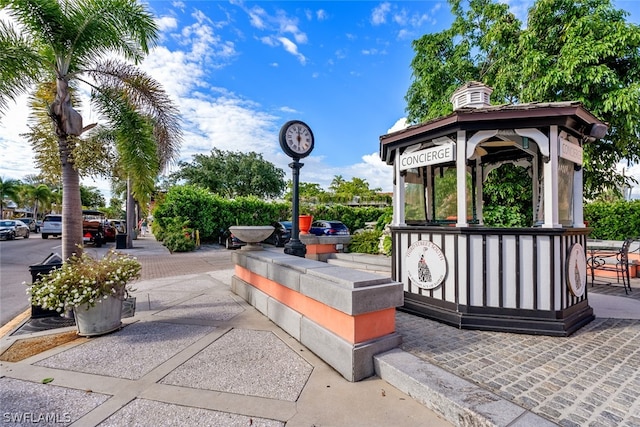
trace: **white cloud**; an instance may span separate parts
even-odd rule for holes
[[[401,130],[409,126],[409,125],[406,118],[399,118],[394,124],[387,132],[390,133],[400,130]]]
[[[389,2],[385,2],[373,9],[371,16],[371,22],[374,26],[379,25],[386,23],[386,18],[391,9],[391,6]]]
[[[247,11],[250,19],[250,24],[254,27],[258,29],[265,29],[266,25],[263,18],[266,14],[265,10],[258,6],[254,6],[251,10]]]
[[[305,56],[298,52],[298,50],[297,45],[290,40],[285,37],[279,37],[278,39],[281,43],[285,50],[298,58],[299,62],[304,65],[306,63],[306,59]]]
[[[322,9],[320,9],[316,11],[316,17],[318,21],[323,21],[329,18],[329,17],[326,11]]]
[[[176,29],[178,24],[176,18],[167,16],[165,16],[156,20],[156,24],[157,24],[159,29],[161,32]]]

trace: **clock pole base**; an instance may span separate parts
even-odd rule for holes
[[[284,247],[284,253],[290,255],[301,257],[305,257],[306,253],[306,245],[298,240],[291,239]]]

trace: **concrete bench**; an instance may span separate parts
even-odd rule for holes
[[[232,283],[232,290],[335,369],[348,381],[359,381],[375,374],[373,356],[398,347],[401,342],[401,336],[395,332],[395,308],[403,304],[403,291],[402,284],[380,275],[327,264],[327,263],[273,251],[241,251],[233,252],[232,259],[236,265]]]

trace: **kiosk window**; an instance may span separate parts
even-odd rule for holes
[[[422,170],[416,169],[407,170],[405,178],[405,221],[426,221],[425,187],[424,180],[424,174]]]
[[[573,226],[573,204],[574,170],[574,163],[560,157],[558,165],[558,215],[560,224],[564,226]]]

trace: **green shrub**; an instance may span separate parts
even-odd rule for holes
[[[158,240],[164,241],[166,234],[187,227],[198,230],[202,242],[217,242],[221,232],[233,225],[266,225],[279,220],[290,218],[290,206],[284,203],[266,202],[254,197],[241,197],[231,200],[212,193],[208,190],[193,186],[173,186],[157,203],[153,212],[154,220],[154,233]]]
[[[584,206],[584,219],[593,230],[589,237],[598,239],[609,240],[623,240],[627,238],[633,238],[640,237],[640,200],[635,200],[631,201],[601,202],[592,202]]]
[[[349,245],[349,252],[359,253],[374,254],[379,254],[379,242],[383,232],[376,230],[365,230],[365,231],[352,235],[350,244]]]
[[[392,240],[390,236],[385,236],[383,240],[383,254],[389,256],[391,256],[393,247]]]
[[[163,243],[167,248],[171,252],[186,252],[195,250],[195,240],[191,236],[191,230],[185,229],[184,232],[171,232],[166,235]]]

